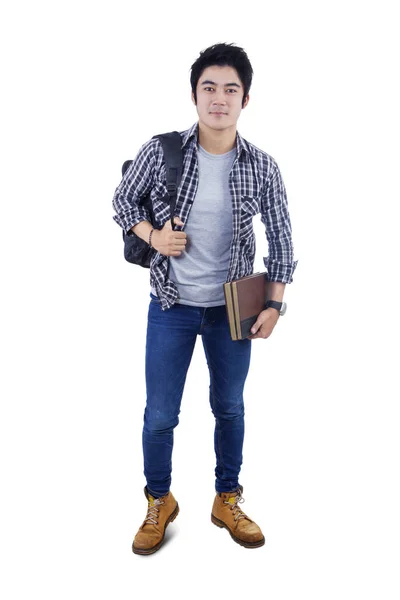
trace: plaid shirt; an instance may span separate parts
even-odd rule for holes
[[[265,229],[270,256],[263,258],[269,281],[290,283],[297,264],[293,259],[293,247],[285,187],[277,164],[273,158],[248,142],[237,133],[236,140],[237,155],[229,176],[229,185],[232,201],[232,211],[233,233],[230,251],[230,261],[226,281],[230,281],[252,274],[255,254],[255,237],[252,224],[253,217],[260,212]],[[142,146],[134,160],[127,170],[114,195],[113,204],[116,214],[113,218],[126,232],[143,220],[150,220],[149,215],[139,201],[150,192],[155,218],[158,226],[162,227],[170,215],[162,147],[159,139],[151,139]],[[186,225],[196,193],[199,179],[197,156],[198,136],[198,122],[182,133],[183,167],[182,177],[178,192],[175,212]],[[163,310],[170,308],[178,298],[178,292],[174,283],[168,279],[169,257],[156,252],[150,266],[150,284],[157,292]]]

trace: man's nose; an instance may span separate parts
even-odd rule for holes
[[[219,90],[217,89],[214,96],[213,100],[213,104],[225,104],[226,102],[224,91],[225,90]]]

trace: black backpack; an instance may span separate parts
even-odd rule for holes
[[[164,155],[166,171],[166,180],[168,195],[168,199],[170,203],[170,215],[172,228],[174,229],[174,225],[173,220],[177,196],[177,190],[181,181],[183,164],[182,141],[179,132],[175,131],[169,133],[153,136],[153,138],[159,138],[161,142]],[[143,240],[131,231],[127,233],[123,232],[124,248],[124,257],[129,262],[149,269],[151,260],[156,251],[152,248]],[[149,194],[139,202],[146,208],[150,216],[150,221],[154,228],[159,229],[155,221],[150,195]],[[126,171],[133,160],[128,160],[123,163],[122,170],[122,176]]]

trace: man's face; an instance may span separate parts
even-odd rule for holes
[[[205,69],[202,73],[198,81],[196,90],[197,96],[197,103],[196,107],[200,122],[212,129],[223,130],[236,125],[242,109],[243,91],[243,85],[235,69],[228,66],[212,66]],[[246,99],[243,108],[247,105],[249,98],[249,94]],[[193,92],[191,100],[195,103]]]

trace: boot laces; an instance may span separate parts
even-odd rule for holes
[[[241,509],[238,505],[239,503],[243,503],[244,501],[241,490],[239,489],[238,488],[234,503],[232,503],[229,501],[224,501],[224,503],[229,505],[233,513],[235,518],[233,519],[236,521],[247,518],[247,516]]]
[[[158,518],[159,509],[158,507],[163,504],[165,503],[156,497],[152,506],[149,505],[147,515],[145,519],[144,524],[149,523],[156,525],[158,524],[157,518]]]

